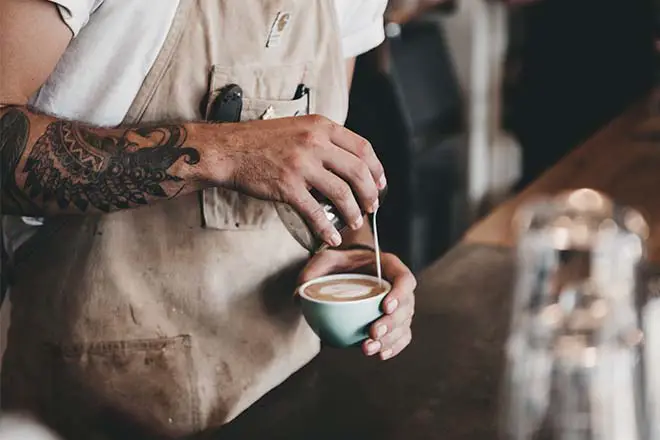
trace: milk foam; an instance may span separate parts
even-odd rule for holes
[[[339,298],[355,298],[368,295],[373,291],[373,287],[362,284],[346,282],[339,284],[334,284],[322,286],[319,290],[319,295],[329,296]]]

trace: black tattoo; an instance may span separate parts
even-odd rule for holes
[[[0,197],[2,197],[2,212],[10,214],[25,212],[36,212],[40,209],[23,194],[16,183],[15,174],[21,158],[26,150],[30,126],[28,117],[21,111],[15,108],[10,108],[0,119]]]
[[[20,171],[24,179],[23,192],[35,202],[40,198],[44,205],[54,200],[62,211],[72,206],[85,213],[91,206],[104,212],[147,204],[150,198],[166,198],[182,189],[182,185],[167,186],[184,180],[167,172],[182,156],[187,164],[194,165],[200,161],[200,154],[196,148],[184,145],[187,133],[183,126],[175,125],[117,130],[106,130],[87,127],[68,121],[57,121],[50,124],[31,150],[23,167]],[[24,146],[17,152],[19,159],[25,150]],[[15,145],[21,144],[14,140]]]

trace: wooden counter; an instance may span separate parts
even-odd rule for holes
[[[651,228],[651,235],[648,245],[650,257],[655,263],[660,263],[660,108],[655,116],[649,116],[650,102],[644,100],[613,121],[580,147],[574,151],[543,175],[518,196],[496,209],[492,214],[468,231],[464,242],[511,247],[514,241],[511,220],[517,208],[526,201],[547,194],[556,194],[564,190],[588,187],[602,191],[619,203],[636,208],[643,212]]]

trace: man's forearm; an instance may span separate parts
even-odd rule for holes
[[[3,213],[13,215],[43,216],[61,214],[104,213],[141,206],[198,190],[207,185],[203,171],[209,167],[209,145],[213,142],[204,124],[187,124],[179,123],[112,128],[100,128],[35,113],[24,107],[0,107],[0,181]]]

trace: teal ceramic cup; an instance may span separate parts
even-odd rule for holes
[[[331,346],[341,348],[352,346],[361,342],[367,338],[370,325],[383,314],[381,303],[391,289],[391,284],[385,280],[382,280],[385,290],[377,295],[362,299],[337,301],[321,300],[311,297],[305,293],[305,289],[314,284],[335,280],[371,280],[378,283],[378,278],[370,275],[354,274],[338,274],[321,277],[310,281],[299,287],[297,292],[301,301],[303,314],[308,324],[324,343]]]

